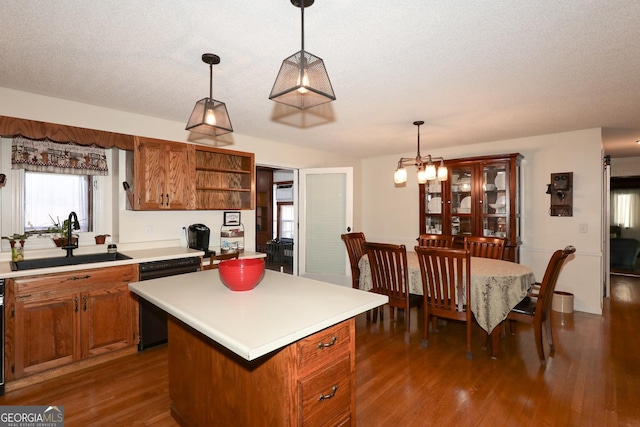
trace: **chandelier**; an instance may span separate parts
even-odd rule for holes
[[[415,158],[401,158],[398,162],[398,166],[394,174],[394,184],[401,184],[406,183],[407,179],[407,172],[405,168],[406,165],[415,165],[418,169],[417,177],[419,184],[424,184],[431,180],[446,181],[448,178],[448,171],[444,164],[444,159],[441,157],[432,157],[431,155],[421,156],[420,151],[420,126],[424,124],[424,121],[416,121],[412,123],[417,126],[417,154]],[[439,161],[440,165],[436,168],[433,161]]]

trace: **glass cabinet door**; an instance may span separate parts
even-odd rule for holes
[[[472,218],[474,200],[473,199],[473,191],[472,167],[456,167],[451,170],[450,190],[451,194],[451,235],[470,235],[475,233]]]
[[[507,213],[509,208],[508,174],[507,167],[504,163],[499,165],[485,165],[482,169],[482,220],[483,226],[482,235],[487,236],[506,237],[508,233]]]
[[[455,235],[454,247],[462,247],[463,236],[495,236],[507,239],[505,250],[504,259],[515,262],[519,262],[519,247],[522,243],[521,238],[522,203],[520,193],[522,155],[518,153],[482,156],[444,161],[449,171],[449,179],[441,183],[435,181],[419,185],[420,209],[420,233]]]
[[[444,207],[442,193],[442,185],[439,181],[436,180],[430,181],[425,185],[425,203],[426,223],[425,232],[428,234],[442,234]]]

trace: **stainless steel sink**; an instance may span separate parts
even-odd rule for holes
[[[14,271],[26,270],[64,266],[70,265],[74,265],[105,262],[130,259],[132,258],[121,253],[118,252],[114,253],[106,253],[79,255],[68,257],[58,257],[34,259],[15,262],[10,262],[11,270]]]

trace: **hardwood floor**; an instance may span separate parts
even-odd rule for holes
[[[500,359],[493,361],[482,347],[483,339],[478,329],[474,331],[473,350],[474,358],[470,361],[465,358],[464,325],[450,321],[430,337],[429,349],[420,347],[422,323],[412,318],[411,344],[407,345],[403,342],[404,324],[401,314],[396,322],[390,322],[388,312],[382,325],[367,323],[364,314],[357,318],[357,405],[356,419],[359,426],[506,426],[640,426],[640,408],[638,397],[640,390],[640,340],[640,278],[615,275],[612,279],[612,298],[605,301],[604,317],[582,313],[566,314],[552,313],[556,352],[544,367],[538,361],[531,327],[519,324],[516,335],[504,337],[500,343]],[[66,426],[178,426],[169,414],[167,359],[166,346],[133,355],[40,384],[11,392],[0,399],[0,405],[64,405]]]

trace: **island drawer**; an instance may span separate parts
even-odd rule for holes
[[[352,397],[351,359],[348,354],[330,367],[298,380],[299,425],[312,426],[343,425],[344,421],[350,417]]]
[[[296,344],[298,348],[298,365],[302,374],[307,373],[335,360],[351,350],[351,345],[353,338],[350,322],[344,322],[337,325],[333,326],[301,340]]]

